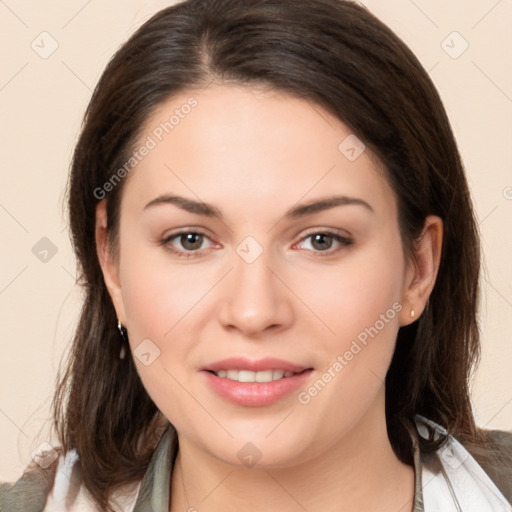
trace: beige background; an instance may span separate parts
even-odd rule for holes
[[[112,53],[146,18],[171,2],[134,0],[120,2],[92,0],[46,1],[0,0],[2,59],[0,78],[1,125],[0,224],[2,239],[0,246],[0,383],[0,481],[16,479],[30,459],[32,451],[46,436],[43,426],[59,361],[71,337],[80,302],[80,294],[75,285],[75,267],[62,206],[70,156],[90,93]],[[486,264],[482,315],[483,359],[473,384],[473,398],[479,425],[512,430],[512,340],[509,332],[512,321],[512,164],[511,135],[512,107],[511,34],[512,4],[511,0],[414,0],[367,1],[363,3],[402,37],[430,73],[443,98],[464,159],[482,233]],[[40,239],[49,238],[57,253],[48,252],[46,263],[33,253],[52,246]]]

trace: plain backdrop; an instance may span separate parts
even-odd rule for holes
[[[1,131],[0,214],[1,243],[0,248],[0,481],[15,480],[30,460],[32,451],[45,439],[44,421],[49,418],[49,405],[59,363],[72,335],[80,305],[80,291],[75,284],[75,261],[70,247],[64,210],[66,180],[71,154],[92,89],[112,54],[142,22],[171,1],[99,0],[38,1],[0,0],[0,33],[3,63],[0,72]],[[364,4],[399,35],[417,55],[441,94],[455,133],[466,168],[481,231],[485,261],[481,321],[483,348],[481,364],[472,384],[472,396],[479,425],[512,431],[512,340],[509,332],[512,319],[512,134],[512,39],[510,27],[512,8],[511,0],[388,0],[364,0]]]

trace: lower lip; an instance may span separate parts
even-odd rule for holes
[[[226,378],[219,377],[207,371],[202,372],[206,377],[208,383],[217,394],[237,405],[257,407],[273,404],[291,393],[302,385],[312,372],[312,369],[308,369],[299,374],[274,381],[263,383],[253,382],[245,383]]]

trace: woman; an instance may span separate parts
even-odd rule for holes
[[[16,484],[1,486],[0,503],[5,510],[215,511],[220,510],[413,510],[511,510],[512,433],[477,429],[471,410],[468,381],[480,353],[477,321],[479,242],[468,187],[454,138],[437,92],[423,68],[399,38],[361,6],[338,0],[291,2],[287,0],[189,0],[155,14],[113,57],[95,89],[74,155],[69,186],[70,227],[86,296],[71,355],[54,398],[55,425],[62,446],[47,449]]]

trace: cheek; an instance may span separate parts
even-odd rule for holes
[[[123,294],[123,300],[127,316],[127,322],[133,332],[139,337],[152,337],[156,340],[165,341],[172,331],[177,329],[181,321],[201,300],[211,287],[211,281],[208,277],[205,269],[200,269],[195,265],[184,265],[170,264],[170,260],[163,249],[157,248],[138,248],[127,239],[126,247],[126,255],[121,264],[121,274]]]
[[[393,355],[399,324],[399,314],[401,307],[404,259],[400,244],[393,239],[386,243],[380,243],[352,258],[346,258],[342,265],[324,269],[306,281],[302,281],[301,296],[307,297],[308,304],[312,311],[317,311],[321,321],[316,321],[316,331],[323,334],[315,337],[319,358],[318,377],[312,387],[303,390],[298,399],[311,412],[322,418],[325,408],[330,409],[336,403],[336,412],[332,413],[333,436],[347,414],[355,421],[370,405],[381,388]]]
[[[124,303],[130,344],[138,371],[146,389],[157,405],[164,403],[173,410],[189,400],[178,382],[185,385],[194,375],[198,342],[203,338],[202,331],[204,324],[212,319],[211,303],[215,301],[215,291],[211,288],[225,274],[225,269],[209,264],[179,264],[167,254],[163,248],[145,246],[138,242],[134,233],[125,236],[120,268]],[[150,353],[158,356],[147,367],[138,355],[147,344]]]
[[[124,304],[127,317],[129,340],[137,370],[146,390],[156,405],[167,415],[171,414],[176,426],[180,424],[179,417],[186,417],[190,398],[184,390],[191,375],[187,363],[190,358],[191,343],[199,326],[198,318],[201,314],[201,298],[206,295],[213,281],[201,271],[193,270],[194,265],[170,265],[163,250],[152,248],[143,248],[127,235],[120,269]],[[149,362],[142,357],[142,353],[150,353]]]
[[[381,246],[375,245],[375,250],[362,251],[356,255],[347,257],[339,266],[321,267],[313,274],[308,274],[306,278],[295,278],[296,288],[306,304],[318,317],[318,325],[324,324],[327,333],[331,332],[331,336],[323,336],[323,340],[328,340],[342,348],[350,340],[355,338],[366,329],[377,324],[377,328],[387,336],[388,331],[396,330],[398,323],[397,311],[401,309],[403,270],[404,264],[403,255],[400,250],[393,249],[393,245],[389,246],[387,251]],[[382,325],[382,315],[384,315],[384,325]]]

